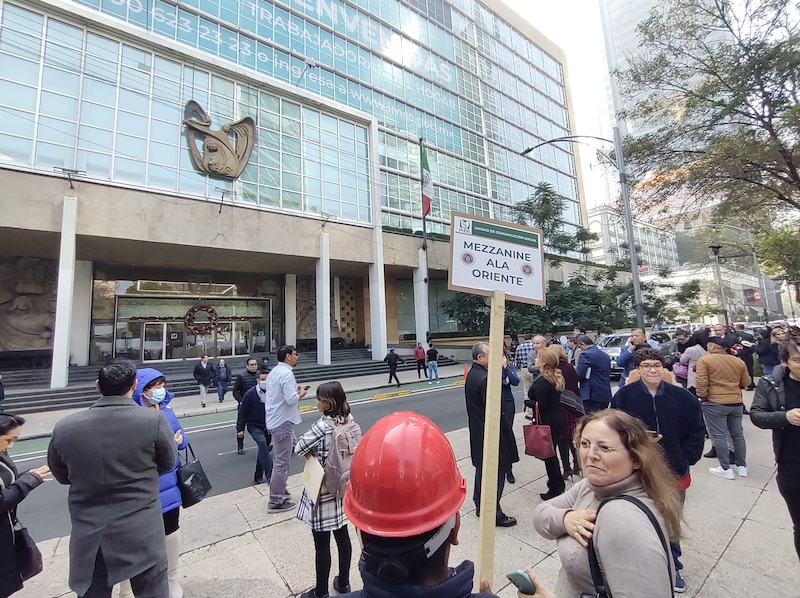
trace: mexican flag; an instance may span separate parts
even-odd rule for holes
[[[428,162],[426,150],[423,148],[421,153],[422,175],[422,208],[423,218],[427,216],[431,211],[431,207],[434,194],[434,187]]]

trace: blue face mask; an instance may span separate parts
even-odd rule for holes
[[[263,381],[259,381],[258,384],[259,388],[263,391],[266,391],[267,385],[267,381],[265,380]]]
[[[158,404],[164,401],[166,397],[167,393],[166,389],[163,386],[162,388],[154,389],[151,396],[149,399],[150,402]]]

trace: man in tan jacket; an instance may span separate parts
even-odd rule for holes
[[[746,458],[746,445],[742,427],[743,405],[742,390],[751,384],[751,379],[743,361],[730,353],[730,340],[726,337],[710,337],[707,346],[709,354],[700,358],[696,366],[696,392],[701,401],[702,412],[719,461],[719,466],[710,468],[710,474],[732,481],[734,477],[731,465],[736,465],[738,476],[747,477]],[[736,460],[735,464],[730,463],[727,439],[728,433],[732,439]]]

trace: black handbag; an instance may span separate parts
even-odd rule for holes
[[[667,556],[667,572],[670,579],[670,587],[672,596],[674,597],[674,585],[672,579],[672,570],[669,564],[673,558],[670,548],[659,524],[652,512],[644,503],[635,497],[625,495],[621,495],[607,498],[601,502],[597,509],[596,513],[598,513],[604,505],[613,500],[624,500],[633,504],[643,511],[650,521],[656,531]],[[595,587],[595,595],[584,593],[580,594],[580,598],[610,598],[611,594],[606,584],[601,571],[594,546],[593,539],[589,537],[588,542],[588,554],[590,567],[593,583]]]
[[[22,580],[25,581],[42,572],[43,568],[43,560],[42,555],[35,542],[30,535],[26,527],[17,522],[14,528],[14,545],[17,563],[18,572]]]
[[[181,496],[182,505],[185,509],[192,506],[203,500],[207,493],[211,490],[212,486],[205,472],[199,459],[197,459],[190,444],[184,452],[182,461],[177,473],[179,487]],[[191,462],[188,455],[191,451]]]

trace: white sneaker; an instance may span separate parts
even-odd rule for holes
[[[747,477],[748,475],[746,466],[737,466],[737,473],[739,477]]]
[[[731,480],[735,479],[733,471],[729,468],[730,469],[724,469],[720,466],[717,467],[709,468],[709,472],[713,475],[724,479]]]
[[[432,381],[429,381],[429,384],[432,384]]]

